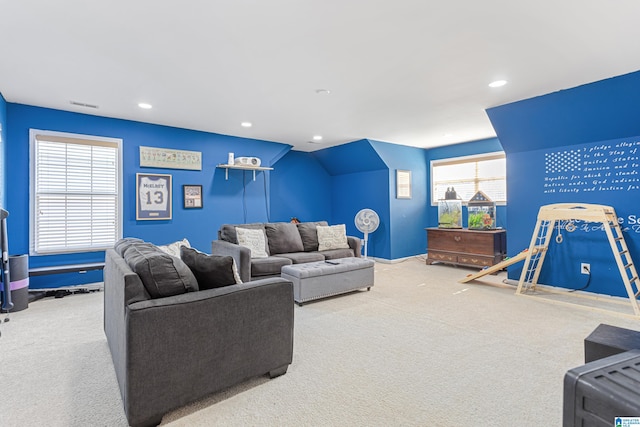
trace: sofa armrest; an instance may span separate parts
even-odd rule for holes
[[[347,239],[349,247],[353,250],[355,258],[356,257],[361,257],[361,239],[353,236],[347,236]]]
[[[284,369],[292,362],[294,309],[292,283],[279,278],[273,278],[219,288],[133,303],[127,307],[127,386],[125,407],[130,423],[141,423],[157,418],[158,414],[184,405],[212,393],[234,385],[249,378]]]
[[[240,277],[243,282],[249,282],[251,279],[251,251],[249,248],[222,240],[214,240],[212,243],[212,255],[225,256],[232,256],[236,263]]]

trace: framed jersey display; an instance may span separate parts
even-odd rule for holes
[[[136,173],[136,220],[167,220],[172,219],[172,176],[168,174],[156,174]]]

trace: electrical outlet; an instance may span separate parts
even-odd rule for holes
[[[581,274],[590,274],[590,264],[588,263],[581,263],[581,267],[580,268]]]

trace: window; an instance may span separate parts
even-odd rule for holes
[[[444,199],[448,188],[453,187],[464,203],[470,200],[477,191],[481,190],[497,204],[506,204],[506,158],[503,152],[486,154],[438,160],[431,161],[431,181],[432,185],[431,200],[432,205],[436,205],[439,199]]]
[[[32,129],[30,133],[31,144],[30,253],[36,255],[103,250],[112,246],[122,235],[121,204],[121,140],[36,130]]]

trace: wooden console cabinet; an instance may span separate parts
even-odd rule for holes
[[[506,230],[479,230],[457,229],[427,228],[427,264],[438,262],[467,266],[491,266],[503,261],[506,255]]]

